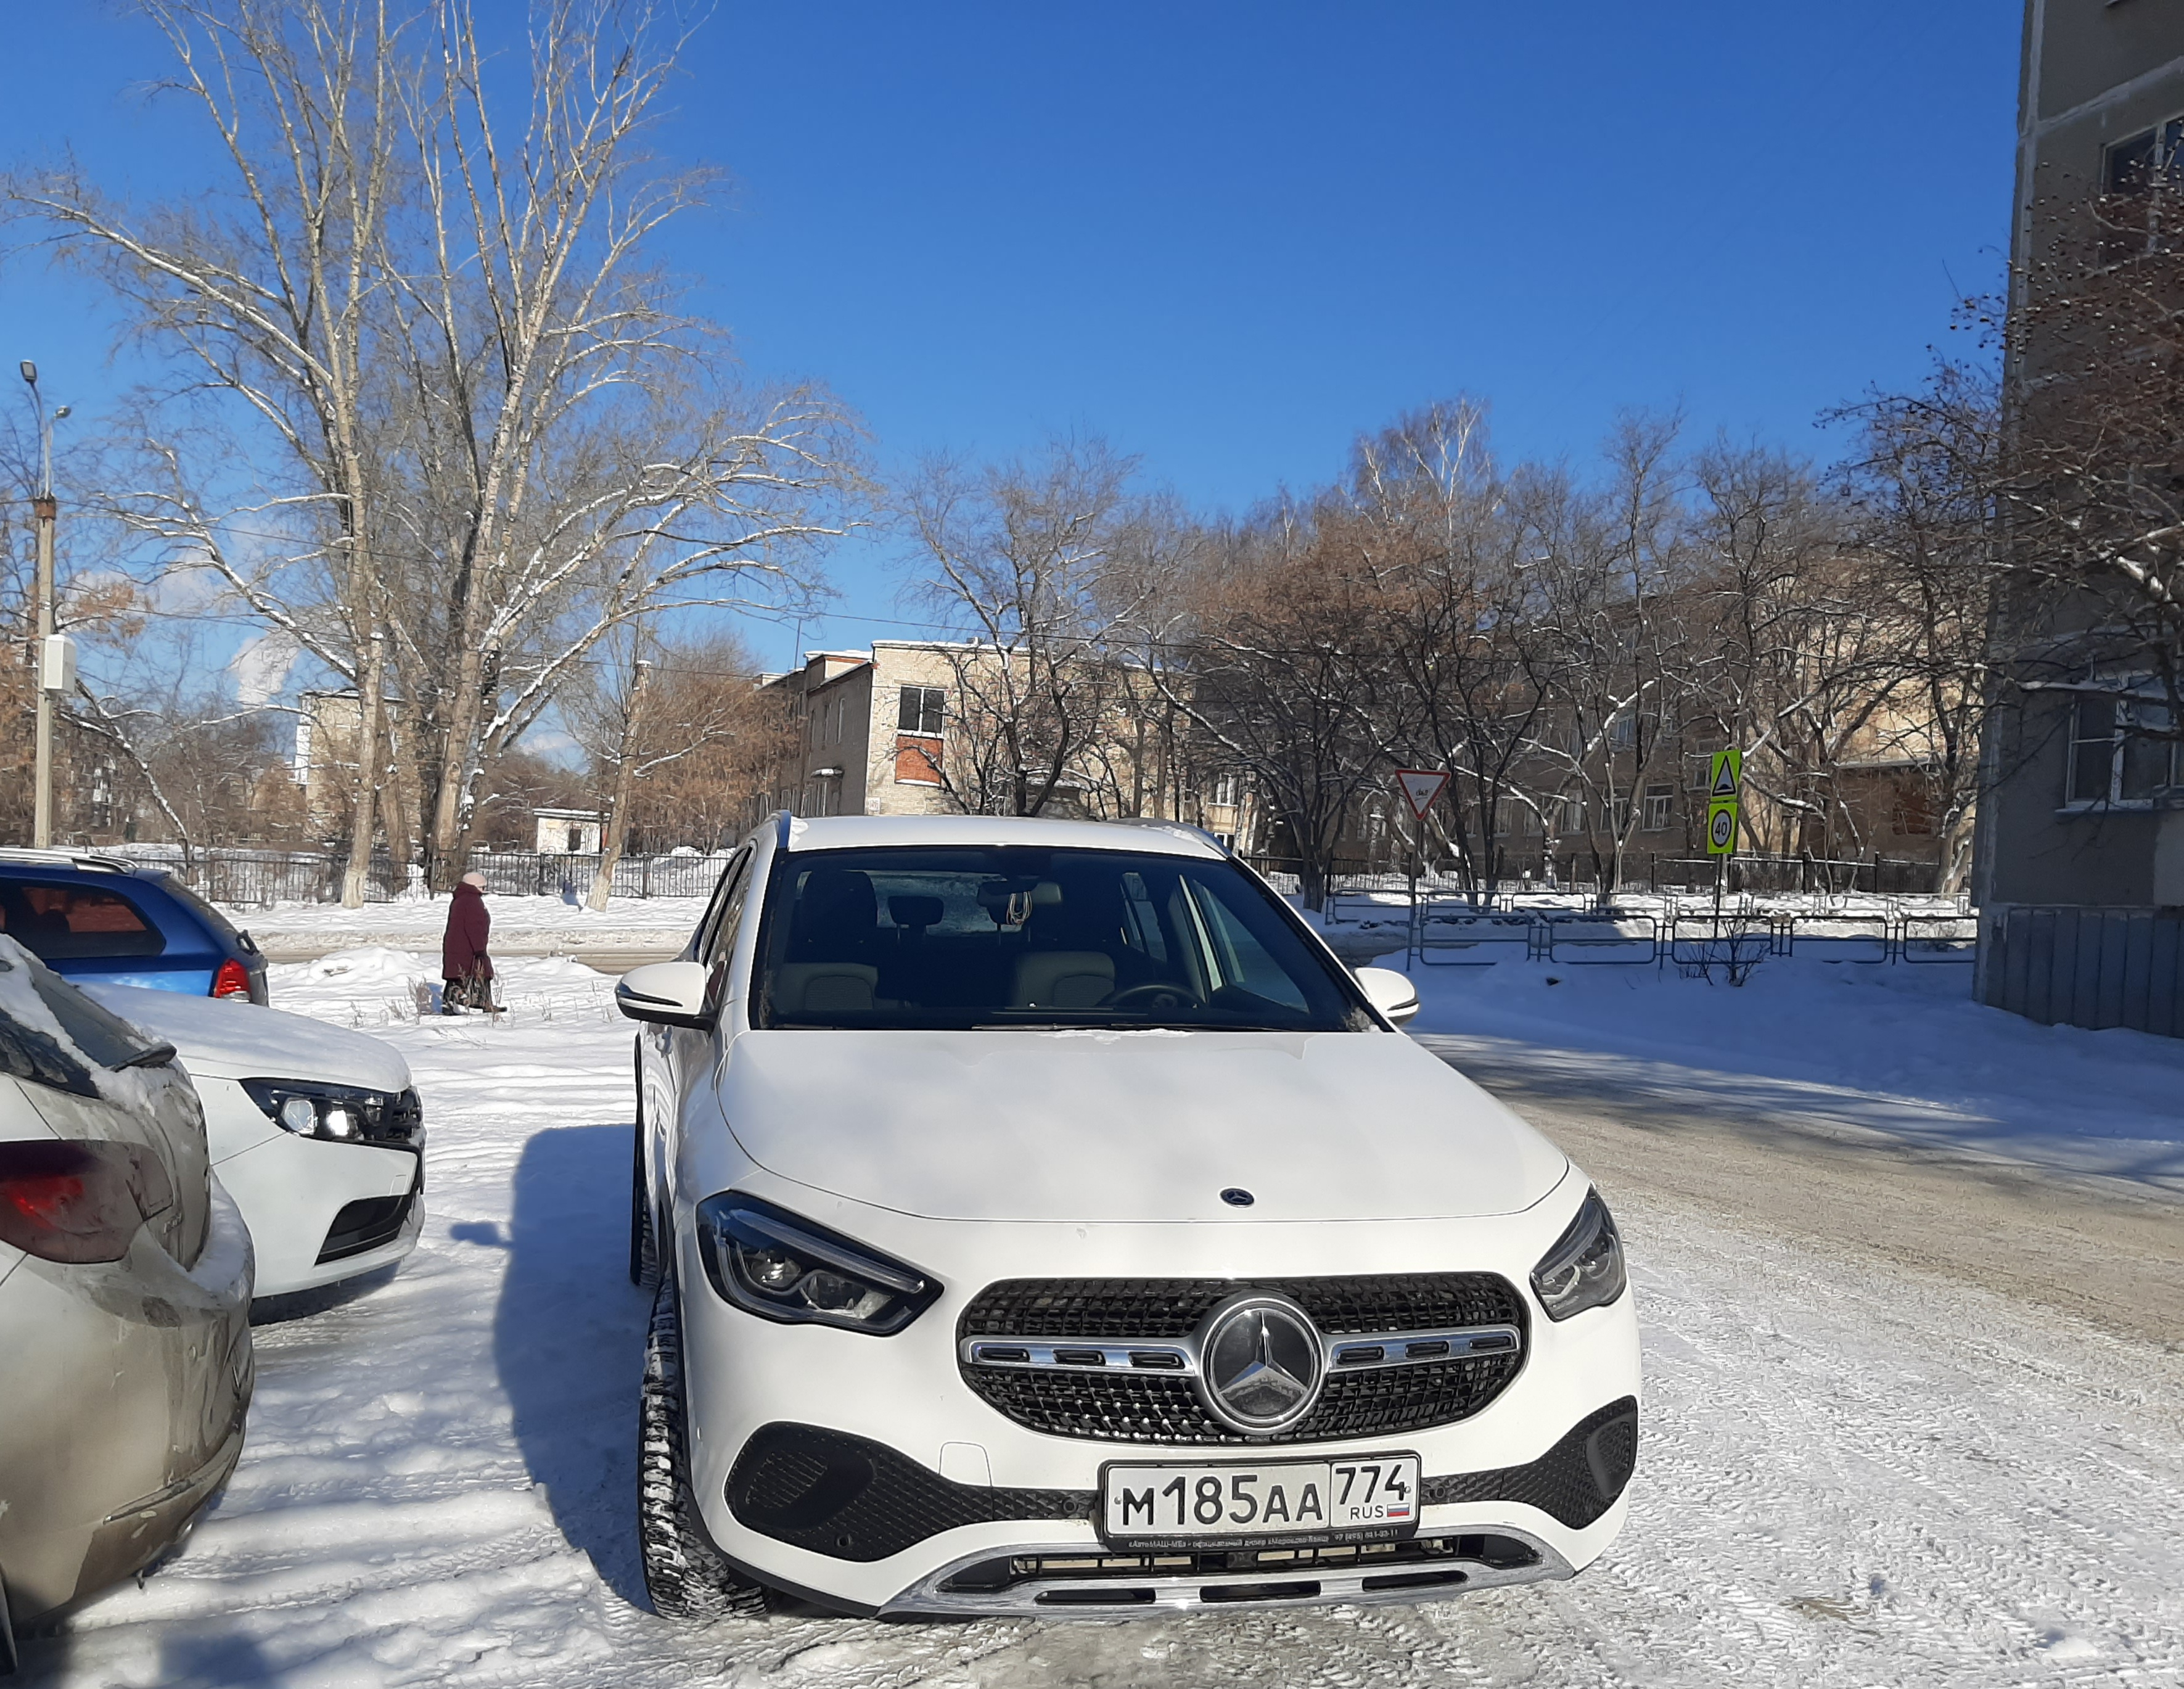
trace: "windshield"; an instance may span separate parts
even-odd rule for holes
[[[1268,891],[1227,861],[1117,851],[975,846],[972,848],[876,848],[777,856],[767,895],[754,997],[755,1026],[912,1028],[1062,1026],[1312,1031],[1366,1030],[1373,1024],[1346,981],[1311,947]]]

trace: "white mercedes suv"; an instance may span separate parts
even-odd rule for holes
[[[1265,884],[1195,828],[970,817],[796,819],[778,816],[737,853],[684,956],[625,975],[617,1001],[639,1022],[631,1272],[658,1284],[641,1404],[640,1535],[649,1588],[660,1613],[691,1617],[761,1610],[769,1588],[864,1615],[1123,1614],[1243,1603],[1418,1602],[1485,1586],[1573,1575],[1617,1536],[1636,1457],[1640,1343],[1616,1228],[1587,1178],[1519,1118],[1395,1028],[1417,1002],[1402,975],[1346,969]]]

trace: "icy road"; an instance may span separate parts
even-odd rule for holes
[[[645,1611],[632,1536],[632,1402],[647,1300],[624,1279],[630,1032],[608,1016],[601,979],[570,962],[510,962],[510,1023],[399,1023],[400,959],[383,953],[281,971],[276,1000],[380,1031],[405,1050],[427,1099],[432,1218],[418,1254],[391,1280],[349,1302],[259,1330],[259,1385],[244,1461],[224,1502],[175,1564],[81,1614],[66,1636],[31,1644],[27,1680],[88,1686],[687,1685],[1241,1685],[1994,1686],[2184,1683],[2183,1207],[2141,1183],[2042,1174],[1844,1125],[1795,1087],[1709,1070],[1544,1054],[1511,1037],[1451,1039],[1441,1047],[1536,1118],[1602,1180],[1630,1244],[1647,1349],[1646,1430],[1628,1531],[1583,1578],[1419,1608],[1231,1614],[1153,1622],[893,1625],[792,1615],[688,1630]]]

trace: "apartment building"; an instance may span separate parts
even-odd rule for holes
[[[2050,1023],[2129,1026],[2184,1036],[2184,770],[2173,740],[2143,729],[2165,726],[2164,694],[2143,653],[2117,659],[2106,654],[2108,606],[2088,593],[2049,610],[2036,626],[2010,627],[2000,660],[2017,664],[2025,702],[1989,730],[1974,888],[1984,919],[1977,991],[1981,1001]],[[2184,0],[2030,0],[2025,17],[2013,249],[2013,309],[2020,311],[2050,267],[2090,261],[2075,251],[2096,199],[2109,206],[2096,266],[2174,262],[2175,237],[2155,229],[2118,244],[2116,206],[2129,234],[2131,202],[2184,187]],[[2030,400],[2048,382],[2070,381],[2052,332],[2036,316],[2013,355],[2006,396],[2023,431]],[[2023,654],[2036,647],[2043,652],[2037,672]]]
[[[802,668],[761,678],[760,687],[783,697],[800,727],[799,750],[781,771],[769,805],[809,816],[939,814],[960,811],[948,796],[943,773],[957,695],[951,646],[934,642],[876,641],[867,652],[810,652]]]

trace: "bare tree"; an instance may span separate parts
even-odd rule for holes
[[[1943,889],[1961,887],[1970,870],[1973,816],[1981,783],[1981,746],[1992,711],[2006,697],[2006,680],[1992,667],[1990,624],[1995,594],[1993,521],[2002,443],[1998,386],[1994,371],[1979,361],[1942,359],[1922,387],[1908,393],[1877,395],[1833,415],[1858,426],[1857,445],[1837,474],[1851,516],[1860,589],[1888,608],[1895,635],[1899,700],[1878,727],[1878,738],[1924,769],[1942,851]]]
[[[1396,580],[1375,555],[1372,530],[1344,501],[1326,498],[1308,509],[1284,504],[1245,527],[1208,538],[1190,608],[1162,632],[1162,660],[1150,672],[1167,700],[1194,723],[1232,768],[1247,773],[1275,827],[1274,844],[1296,861],[1302,901],[1322,908],[1333,866],[1364,793],[1385,776],[1390,750],[1410,737],[1415,704],[1394,661],[1391,616],[1397,613]]]
[[[746,825],[755,799],[766,789],[781,757],[793,744],[794,730],[777,698],[759,689],[757,663],[734,639],[716,637],[671,644],[623,634],[609,657],[588,666],[588,677],[565,698],[560,714],[589,756],[593,785],[618,792],[610,815],[621,824],[622,837],[654,853],[672,845],[717,849]],[[648,664],[640,694],[637,663]]]
[[[1576,493],[1558,474],[1530,477],[1520,496],[1529,533],[1542,630],[1550,647],[1548,681],[1554,702],[1531,746],[1540,763],[1558,772],[1557,826],[1566,826],[1570,799],[1583,807],[1581,824],[1604,898],[1623,880],[1624,854],[1641,822],[1644,786],[1674,766],[1677,711],[1696,688],[1706,655],[1697,646],[1690,590],[1692,572],[1680,464],[1674,456],[1676,418],[1623,418],[1609,440],[1610,484],[1597,498]]]
[[[221,137],[231,210],[127,211],[71,172],[12,182],[8,197],[115,293],[145,343],[176,360],[176,381],[143,397],[142,471],[114,497],[115,512],[183,566],[214,571],[232,597],[360,692],[365,734],[378,733],[390,688],[399,688],[426,800],[423,844],[437,881],[460,872],[485,771],[514,748],[601,639],[660,611],[795,593],[815,541],[842,530],[842,498],[855,482],[846,419],[829,399],[807,387],[749,394],[731,381],[719,332],[685,315],[646,253],[661,226],[699,199],[705,176],[658,167],[641,143],[688,36],[667,6],[641,0],[567,0],[534,10],[526,77],[505,85],[465,0],[400,13],[383,0],[142,0],[169,39],[181,89]],[[359,852],[370,848],[370,785],[384,770],[376,744],[359,759]]]
[[[1127,578],[1132,529],[1145,519],[1144,507],[1128,490],[1137,464],[1095,441],[1055,443],[1039,460],[973,471],[945,460],[928,465],[908,501],[908,519],[922,550],[920,596],[972,637],[959,647],[936,647],[951,672],[956,708],[950,750],[936,772],[950,799],[972,813],[1041,814],[1066,787],[1083,784],[1086,764],[1110,747],[1118,705],[1129,698],[1114,665],[1115,647],[1139,615],[1144,594]]]
[[[1358,443],[1349,489],[1395,585],[1389,620],[1392,655],[1410,696],[1411,734],[1401,752],[1411,765],[1449,771],[1454,784],[1429,819],[1441,828],[1466,882],[1490,887],[1503,876],[1504,836],[1515,809],[1526,804],[1515,779],[1546,714],[1547,652],[1524,555],[1525,532],[1487,450],[1484,406],[1461,399],[1418,412]]]

